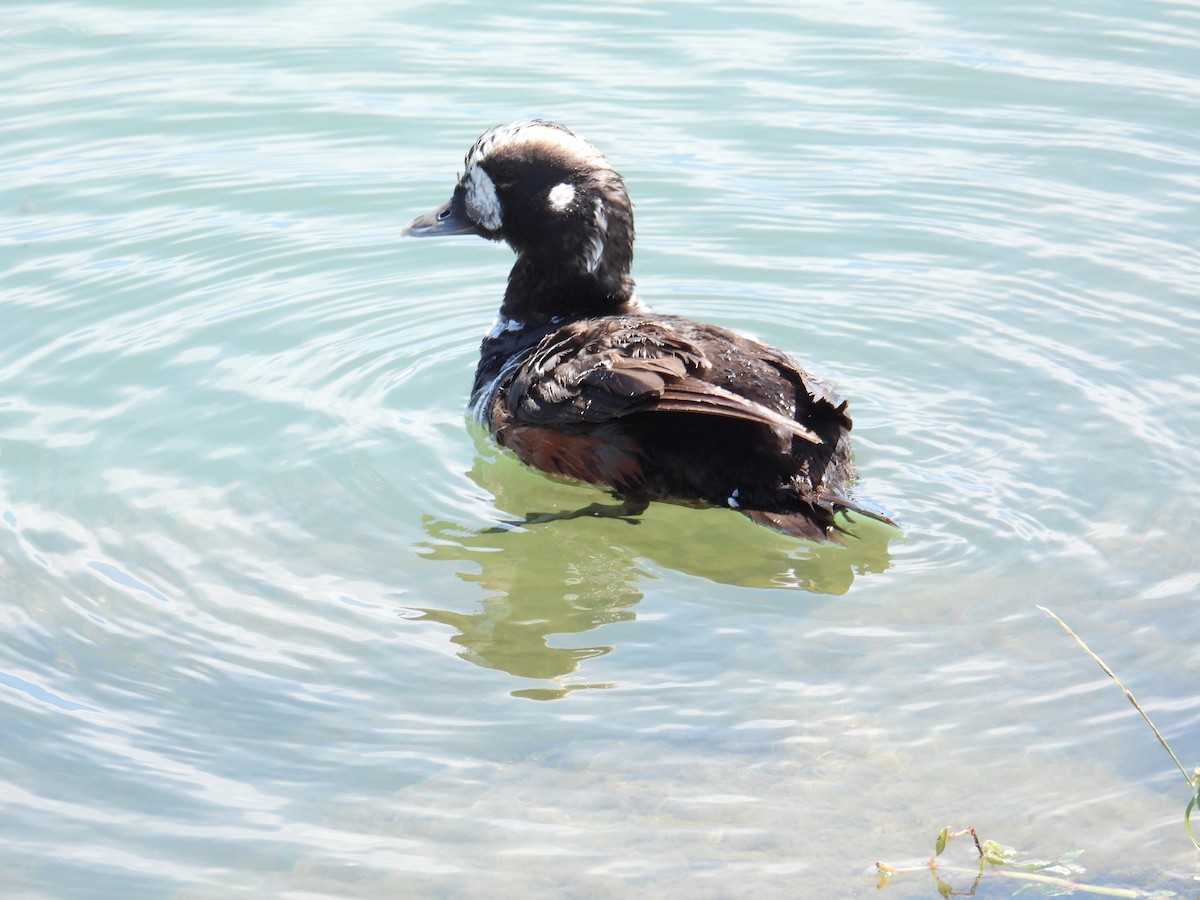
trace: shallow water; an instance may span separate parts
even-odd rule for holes
[[[1012,4],[999,11],[946,2],[748,3],[733,12],[698,3],[516,6],[407,3],[125,3],[10,3],[0,26],[0,318],[0,709],[0,852],[9,893],[21,896],[624,896],[848,896],[874,894],[873,862],[919,863],[947,823],[1045,859],[1080,849],[1081,880],[1196,895],[1197,858],[1181,827],[1187,787],[1147,727],[1107,678],[1035,605],[1052,606],[1123,676],[1187,766],[1200,764],[1199,552],[1200,312],[1200,7],[1193,2]],[[534,115],[562,120],[609,152],[637,203],[639,293],[656,308],[740,328],[793,352],[850,396],[864,490],[904,520],[903,539],[873,528],[845,548],[799,545],[725,512],[653,507],[638,525],[593,518],[490,531],[531,511],[573,510],[601,496],[527,472],[467,427],[464,412],[479,336],[493,318],[511,256],[482,240],[399,242],[399,226],[447,197],[465,150],[486,126]],[[927,873],[897,877],[883,896],[937,897]],[[1014,883],[991,880],[978,895],[1009,896]]]

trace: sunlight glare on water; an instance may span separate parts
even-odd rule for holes
[[[1039,860],[1079,851],[1080,881],[1193,894],[1196,859],[1181,825],[1188,792],[1140,716],[1036,605],[1053,607],[1124,677],[1187,766],[1200,758],[1199,480],[1200,8],[1187,0],[990,7],[934,2],[568,5],[387,3],[155,4],[10,3],[0,26],[0,168],[0,707],[5,887],[19,896],[561,896],[856,896],[875,892],[873,862],[921,863],[942,826],[967,827]],[[495,315],[512,255],[477,238],[400,242],[402,224],[447,199],[467,148],[486,127],[529,116],[557,119],[594,141],[624,175],[636,205],[638,293],[654,308],[744,330],[793,353],[850,397],[862,491],[903,520],[903,538],[869,526],[845,547],[801,545],[725,511],[653,506],[638,523],[592,518],[513,527],[529,513],[575,510],[604,496],[524,470],[465,421],[479,338]],[[928,872],[896,877],[885,895],[936,897]],[[1013,885],[984,880],[979,896],[1009,896]]]

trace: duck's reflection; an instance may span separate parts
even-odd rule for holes
[[[451,640],[462,646],[461,657],[482,666],[503,670],[517,676],[551,681],[555,687],[523,694],[548,699],[564,695],[568,690],[608,685],[563,683],[564,677],[574,674],[583,660],[607,654],[614,648],[608,645],[566,647],[552,645],[550,636],[585,633],[602,625],[634,619],[632,608],[644,597],[636,585],[643,577],[636,567],[624,564],[606,548],[590,545],[595,538],[595,529],[571,527],[582,522],[550,523],[525,530],[467,532],[445,522],[426,520],[425,527],[431,538],[426,558],[472,562],[457,574],[462,581],[481,585],[484,595],[478,611],[471,613],[420,607],[421,616],[454,627],[459,633]]]
[[[460,567],[457,578],[483,588],[478,611],[467,613],[448,609],[413,607],[423,618],[449,625],[459,633],[451,640],[462,646],[461,657],[476,664],[547,682],[547,686],[513,693],[537,699],[555,699],[580,688],[612,686],[580,682],[576,674],[584,660],[611,653],[613,645],[555,646],[552,636],[584,633],[611,623],[634,620],[636,606],[662,570],[672,570],[724,584],[755,588],[790,588],[817,594],[844,594],[857,574],[882,571],[890,565],[888,541],[896,532],[870,521],[852,523],[856,533],[844,546],[803,544],[764,529],[729,511],[684,509],[656,503],[633,525],[618,517],[550,518],[604,500],[604,496],[589,488],[554,483],[502,457],[478,460],[469,477],[494,497],[495,506],[512,514],[510,523],[474,530],[430,517],[423,523],[430,540],[418,550],[428,559],[471,563]],[[550,520],[518,525],[543,512]]]

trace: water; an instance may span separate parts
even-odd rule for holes
[[[1035,606],[1062,614],[1129,683],[1188,767],[1200,763],[1199,452],[1200,253],[1200,6],[1186,1],[985,7],[939,2],[570,5],[227,3],[8,3],[0,31],[0,627],[0,797],[6,894],[31,897],[358,896],[863,896],[875,893],[872,862],[919,863],[947,823],[1044,859],[1081,849],[1082,880],[1196,895],[1197,859],[1181,827],[1188,794],[1178,771],[1110,681]],[[479,337],[493,317],[511,256],[480,240],[399,242],[399,226],[446,197],[468,145],[488,126],[533,115],[559,119],[595,141],[626,176],[637,206],[639,291],[655,308],[738,327],[792,351],[850,396],[864,489],[905,521],[903,540],[872,532],[846,549],[800,546],[725,512],[653,507],[640,524],[586,519],[491,534],[496,522],[593,502],[599,495],[527,472],[468,428],[463,414]],[[883,896],[936,897],[928,873],[898,877]],[[979,896],[1009,896],[1017,882],[985,880]]]

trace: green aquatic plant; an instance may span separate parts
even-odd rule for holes
[[[938,834],[933,852],[928,863],[921,866],[899,867],[880,862],[874,863],[880,876],[877,887],[881,889],[897,874],[917,872],[927,868],[934,877],[937,891],[942,897],[974,896],[979,885],[985,877],[1009,878],[1041,886],[1050,893],[1077,892],[1120,898],[1166,898],[1176,896],[1171,892],[1146,893],[1135,889],[1085,884],[1075,879],[1084,870],[1073,861],[1084,851],[1075,850],[1048,861],[1034,859],[1019,861],[1017,852],[992,840],[981,841],[975,828],[970,826],[956,832],[945,826]],[[977,867],[944,865],[939,859],[951,841],[969,835],[973,839],[978,858]],[[968,890],[956,890],[942,875],[973,875],[973,882]]]
[[[1058,616],[1046,607],[1036,607],[1060,625],[1120,688],[1129,701],[1145,720],[1160,743],[1176,764],[1188,785],[1190,800],[1186,808],[1184,818],[1185,831],[1195,847],[1200,851],[1200,843],[1192,829],[1190,820],[1193,811],[1200,802],[1200,768],[1195,768],[1190,775],[1167,742],[1132,693],[1120,680],[1108,665]]]
[[[919,871],[927,867],[934,877],[939,894],[944,897],[973,895],[984,877],[1006,877],[1040,884],[1052,892],[1067,891],[1126,898],[1160,898],[1175,897],[1171,891],[1146,892],[1125,888],[1084,884],[1071,877],[1084,871],[1073,862],[1083,851],[1075,850],[1050,861],[1032,860],[1018,862],[1016,852],[994,841],[981,841],[973,826],[955,832],[946,826],[938,833],[934,850],[927,866],[897,867],[881,862],[874,863],[881,878],[878,885],[881,889],[895,874]],[[1200,843],[1191,825],[1192,812],[1200,805],[1200,768],[1196,768],[1189,774],[1163,736],[1129,689],[1124,685],[1108,665],[1057,615],[1045,607],[1037,606],[1041,611],[1060,625],[1118,686],[1146,722],[1185,778],[1190,796],[1184,815],[1185,832],[1199,851]],[[978,856],[977,868],[941,865],[939,859],[951,841],[967,835],[972,837]],[[942,874],[973,874],[974,882],[968,891],[957,891],[942,878]]]

